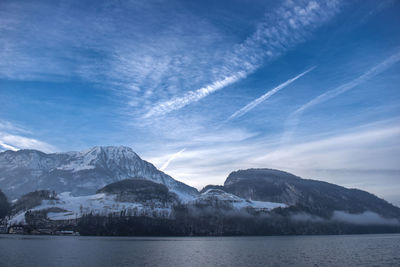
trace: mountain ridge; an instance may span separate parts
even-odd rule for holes
[[[284,171],[263,168],[257,169],[251,169],[234,171],[229,174],[223,186],[208,185],[199,192],[204,192],[205,189],[217,188],[246,199],[284,203],[290,206],[301,206],[308,209],[312,208],[316,215],[327,217],[331,217],[335,210],[345,210],[351,213],[360,213],[370,211],[381,214],[388,217],[393,217],[400,218],[400,208],[368,192],[358,189],[345,187],[322,181],[310,179],[304,179],[300,177]]]

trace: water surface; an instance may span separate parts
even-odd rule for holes
[[[285,236],[263,237],[163,237],[159,238],[137,237],[90,237],[68,236],[40,236],[0,235],[0,266],[154,266],[301,266],[400,266],[400,234],[388,234],[386,235],[357,235],[335,236]]]

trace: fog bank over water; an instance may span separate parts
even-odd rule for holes
[[[392,219],[384,218],[376,213],[369,211],[367,211],[361,214],[352,214],[341,211],[335,211],[332,217],[332,220],[351,223],[353,224],[366,225],[374,225],[372,224],[381,225],[399,225],[400,223],[397,219],[391,218]]]

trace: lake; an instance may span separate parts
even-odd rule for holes
[[[7,266],[150,266],[291,266],[400,266],[400,234],[382,234],[378,235],[313,236],[282,236],[260,237],[129,237],[93,237],[71,236],[37,236],[15,235],[0,235],[0,266]]]

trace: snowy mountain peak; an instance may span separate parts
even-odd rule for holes
[[[92,169],[96,167],[107,168],[124,168],[129,169],[130,165],[135,165],[135,161],[142,161],[140,157],[129,147],[121,146],[116,147],[114,146],[96,146],[90,149],[78,152],[68,152],[66,153],[69,157],[65,164],[56,168],[62,170],[70,170],[75,172],[85,170]],[[64,153],[56,153],[59,155],[64,155]]]
[[[130,155],[134,157],[138,157],[138,156],[130,147],[122,146],[96,146],[86,150],[79,153],[88,154],[92,154],[92,155],[104,153],[110,155],[117,155],[119,154]]]
[[[188,200],[197,195],[198,191],[194,188],[175,180],[168,175],[160,171],[152,164],[141,159],[131,148],[122,146],[98,146],[90,149],[78,152],[55,153],[49,154],[34,150],[25,150],[0,152],[0,186],[7,195],[12,198],[17,197],[25,193],[40,189],[45,189],[54,190],[58,192],[70,191],[75,195],[83,195],[92,194],[106,185],[115,182],[126,179],[140,179],[149,180],[153,182],[163,184],[171,191],[175,193],[182,199]]]

